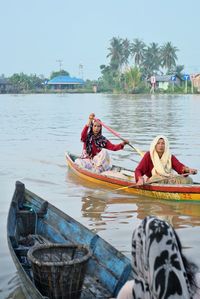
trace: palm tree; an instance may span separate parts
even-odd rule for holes
[[[131,46],[131,52],[132,56],[134,59],[135,64],[136,66],[140,66],[143,61],[144,57],[144,54],[146,46],[144,42],[143,41],[136,38],[133,42]]]
[[[160,48],[157,43],[153,42],[154,43],[151,43],[149,47],[148,46],[150,52],[151,52],[152,57],[152,61],[153,71],[155,72],[159,70],[160,64]]]
[[[122,64],[126,66],[124,67],[127,67],[129,62],[129,60],[131,49],[130,41],[127,38],[123,40],[122,43]]]
[[[167,69],[168,71],[169,72],[172,68],[176,66],[177,57],[176,53],[178,50],[178,48],[174,47],[171,42],[166,42],[161,48],[160,55],[161,53],[161,66]]]
[[[160,48],[157,43],[154,43],[154,42],[150,44],[144,52],[144,56],[142,66],[143,72],[146,78],[152,75],[157,73],[159,71],[160,63]]]
[[[110,42],[110,47],[107,49],[111,52],[107,55],[107,58],[110,57],[110,66],[113,71],[119,72],[123,62],[123,50],[122,41],[124,41],[120,38],[113,37]]]

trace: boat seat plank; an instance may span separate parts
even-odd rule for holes
[[[133,177],[125,174],[126,173],[114,171],[112,170],[107,170],[109,171],[105,171],[100,174],[102,175],[113,178],[118,179],[122,179],[127,181],[127,177],[131,179]]]
[[[82,292],[81,299],[85,299],[102,298],[103,298],[105,299],[113,297],[111,296],[113,295],[104,288],[102,286],[95,277],[93,279],[91,276],[87,276],[86,274],[84,281],[83,289]]]

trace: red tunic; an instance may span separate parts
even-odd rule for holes
[[[116,145],[111,143],[108,139],[105,146],[105,148],[112,151],[116,151],[120,150],[124,148],[124,144],[123,143],[117,144]],[[86,124],[81,134],[81,140],[84,144],[83,147],[84,150],[86,150],[86,141],[88,133],[88,128],[89,128]],[[93,157],[101,151],[101,149],[98,149],[95,144],[93,140],[92,143],[92,150],[91,157]]]
[[[153,163],[151,159],[150,152],[146,152],[144,156],[135,170],[135,174],[136,182],[137,182],[140,176],[146,175],[149,179],[152,175],[152,173],[151,172],[154,166],[153,167]],[[184,169],[185,165],[180,162],[173,154],[171,157],[172,167],[178,174],[182,174],[184,171]]]

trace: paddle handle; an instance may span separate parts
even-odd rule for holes
[[[111,128],[109,127],[101,121],[99,120],[100,119],[94,118],[95,121],[97,121],[104,127],[114,135],[123,141],[126,141],[126,139],[125,139],[118,133]],[[142,157],[144,156],[144,153],[132,145],[133,144],[128,143],[128,145],[132,148]]]

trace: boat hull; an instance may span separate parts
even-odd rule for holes
[[[27,256],[28,251],[35,245],[48,243],[71,244],[77,244],[87,246],[90,250],[92,254],[88,262],[82,291],[81,295],[81,299],[108,298],[115,297],[126,280],[133,278],[132,267],[129,259],[103,239],[99,235],[94,233],[78,222],[52,205],[25,188],[21,182],[16,182],[16,187],[9,211],[7,222],[7,236],[10,252],[22,281],[22,285],[26,296],[33,299],[47,298],[35,286],[33,278],[33,271]],[[30,237],[32,242],[34,239],[34,244],[30,243]]]
[[[79,167],[75,162],[76,156],[69,153],[65,154],[67,164],[72,171],[78,176],[91,182],[109,187],[116,188],[125,187],[121,189],[121,190],[134,194],[142,195],[148,197],[152,197],[156,199],[161,199],[179,201],[200,201],[200,183],[188,184],[179,184],[175,185],[169,184],[150,184],[143,186],[137,186],[135,183],[134,176],[132,176],[120,178],[114,174],[118,172],[117,171],[122,173],[125,172],[133,173],[133,171],[117,166],[114,166],[114,170],[113,174],[109,175],[106,172],[101,174],[95,173],[89,170]]]

